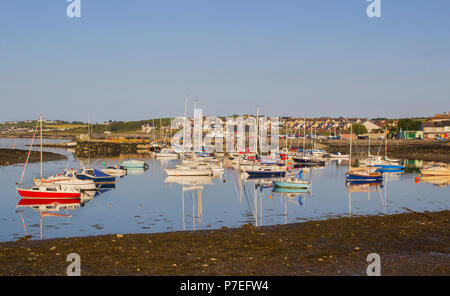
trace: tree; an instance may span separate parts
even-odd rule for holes
[[[354,123],[352,126],[353,132],[354,133],[357,135],[358,135],[362,134],[367,133],[367,128],[362,124],[358,123]]]
[[[417,120],[415,120],[408,118],[404,118],[406,119],[400,119],[397,124],[397,128],[396,132],[400,131],[398,130],[407,131],[405,130],[415,131],[420,130],[421,125],[421,121]]]

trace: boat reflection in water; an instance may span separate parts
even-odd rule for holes
[[[439,187],[445,187],[450,185],[450,176],[424,176],[420,179],[423,183],[427,183],[435,185]]]
[[[275,187],[272,191],[272,193],[276,193],[276,194],[284,199],[284,215],[285,219],[284,223],[287,224],[287,202],[290,202],[300,206],[303,206],[303,201],[305,194],[311,194],[311,192],[310,188],[287,188]]]
[[[211,185],[213,181],[213,176],[168,176],[165,180],[165,184],[170,184],[174,183],[182,186],[182,216],[183,230],[186,231],[185,206],[185,192],[192,191],[192,230],[195,230],[197,224],[202,224],[202,215],[203,211],[202,204],[202,193],[205,185]]]
[[[40,239],[43,239],[43,217],[62,217],[69,218],[73,216],[67,213],[68,210],[75,210],[86,204],[101,194],[102,194],[115,188],[115,184],[101,184],[95,193],[95,196],[88,198],[81,199],[79,198],[33,198],[27,197],[20,199],[17,205],[17,211],[20,215],[21,220],[23,224],[26,236],[29,236],[24,219],[22,213],[25,209],[29,208],[36,212],[40,212]]]
[[[126,169],[127,171],[127,175],[141,175],[145,174],[145,171],[149,168],[131,168],[131,167]]]
[[[22,209],[27,208],[32,208],[36,212],[40,212],[40,239],[43,239],[43,223],[44,217],[61,217],[68,218],[73,217],[66,210],[75,210],[79,208],[81,204],[79,199],[68,199],[56,201],[46,200],[40,199],[22,198],[19,202],[17,206],[24,228],[26,236],[29,236],[24,219],[23,220]],[[61,213],[61,211],[65,211],[65,213]]]
[[[385,192],[384,202],[381,190],[383,187],[383,185],[381,181],[379,182],[365,182],[367,183],[359,182],[346,182],[346,186],[348,191],[348,214],[352,215],[351,198],[351,194],[354,193],[367,193],[368,195],[368,200],[372,199],[371,198],[371,193],[375,192],[379,192],[380,197],[382,201],[385,210],[386,208],[386,191]]]

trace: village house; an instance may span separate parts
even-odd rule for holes
[[[369,133],[374,133],[372,132],[378,131],[382,129],[381,127],[375,124],[370,121],[365,121],[363,124],[366,128]]]
[[[423,125],[423,129],[424,139],[447,139],[449,138],[450,130],[450,120],[437,120],[439,121],[434,121],[424,122]]]

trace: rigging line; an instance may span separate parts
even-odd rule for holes
[[[27,157],[22,174],[20,179],[19,184],[20,186],[22,183],[23,179],[26,169],[29,159],[31,153],[31,149],[32,149],[35,137],[39,123],[40,122],[37,122],[35,130],[33,136],[32,141],[30,145],[30,149],[29,149]]]

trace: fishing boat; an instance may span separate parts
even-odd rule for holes
[[[98,188],[108,188],[114,186],[115,186],[116,177],[104,173],[96,169],[88,168],[84,168],[80,171],[75,173],[75,174],[78,179],[85,180],[93,180],[97,187]]]
[[[434,164],[433,166],[426,168],[422,168],[420,171],[423,176],[450,176],[450,168],[448,165],[444,164]]]
[[[127,168],[144,168],[148,167],[148,164],[146,162],[137,160],[127,160],[120,163],[120,167]]]

